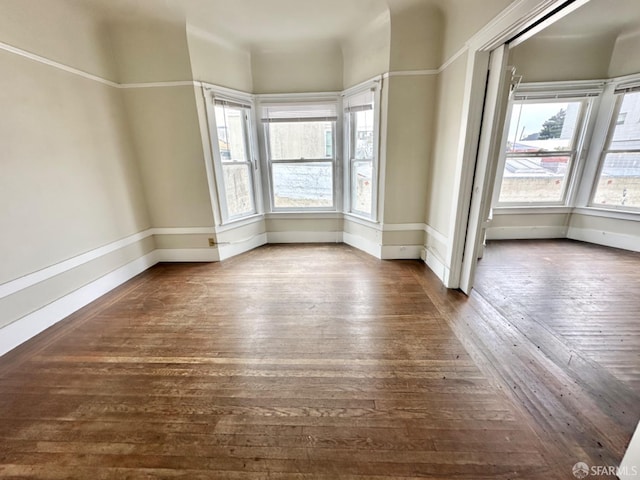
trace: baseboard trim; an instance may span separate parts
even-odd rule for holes
[[[154,265],[157,261],[156,251],[153,251],[115,270],[80,288],[0,329],[0,356],[11,350],[80,309]]]
[[[360,236],[345,232],[343,234],[343,242],[374,257],[381,259],[382,257],[382,247],[381,245]]]
[[[224,244],[219,244],[218,248],[219,254],[219,259],[222,261],[252,250],[266,244],[267,242],[267,234],[263,233],[239,242]]]
[[[610,232],[601,230],[570,227],[566,236],[566,238],[600,245],[622,249],[636,252],[640,252],[640,243],[637,236]]]
[[[404,259],[420,259],[423,246],[415,245],[383,245],[381,251],[381,258],[385,260]]]
[[[215,262],[220,261],[220,257],[218,247],[213,247],[209,248],[177,249],[159,249],[155,250],[156,257],[158,262]]]
[[[287,231],[285,232],[267,232],[267,240],[269,244],[278,243],[343,243],[343,231]]]
[[[426,264],[442,282],[446,286],[449,278],[449,270],[443,262],[427,248],[424,248],[423,253],[423,257]]]
[[[541,226],[519,227],[496,227],[488,228],[486,234],[487,240],[511,240],[534,239],[543,239],[566,238],[568,228],[565,226]]]

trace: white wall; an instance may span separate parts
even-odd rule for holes
[[[343,67],[343,88],[345,89],[389,71],[390,51],[390,12],[386,11],[370,25],[356,32],[342,43]]]
[[[608,72],[608,77],[622,76],[640,72],[640,56],[638,52],[640,48],[640,29],[632,32],[628,32],[621,35],[616,39],[614,48],[611,57]]]

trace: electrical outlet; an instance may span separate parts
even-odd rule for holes
[[[212,238],[208,238],[208,243],[210,247],[214,247],[215,245],[215,240]]]

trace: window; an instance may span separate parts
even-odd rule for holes
[[[582,117],[586,107],[586,100],[566,100],[548,99],[546,100],[516,100],[512,104],[508,121],[508,132],[502,179],[498,203],[503,205],[508,204],[561,204],[566,202],[568,186],[576,157],[578,140],[581,132]]]
[[[611,126],[607,143],[603,152],[598,178],[592,202],[593,205],[636,210],[640,208],[640,91],[623,91],[617,90],[616,111],[613,116],[615,120]]]
[[[271,204],[273,210],[320,210],[335,209],[336,163],[335,149],[337,110],[336,103],[304,103],[267,104],[262,106],[262,119],[265,130],[265,143],[270,181]]]
[[[374,218],[377,177],[377,138],[376,97],[377,89],[374,85],[363,92],[348,96],[344,100],[346,145],[347,156],[349,160],[347,177],[348,181],[348,211],[368,218]]]
[[[223,221],[228,221],[248,216],[256,213],[253,171],[253,160],[250,121],[251,105],[214,98],[214,124],[215,138],[213,143],[216,177],[219,194],[219,199]]]

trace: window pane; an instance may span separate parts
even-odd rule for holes
[[[268,124],[269,147],[271,160],[288,160],[333,158],[333,122],[314,121],[310,122],[273,122]]]
[[[243,109],[224,106],[220,105],[216,105],[215,110],[219,146],[222,162],[242,162],[247,161],[246,146],[244,134],[244,114]]]
[[[354,161],[352,168],[352,196],[351,200],[352,210],[358,212],[371,216],[373,186],[372,182],[373,178],[373,170],[371,161]]]
[[[276,163],[272,165],[273,177],[274,207],[279,208],[310,207],[333,207],[333,164],[328,162],[314,163],[305,163],[301,162],[280,164]]]
[[[353,158],[358,159],[372,159],[374,151],[374,120],[373,109],[368,110],[363,110],[352,113],[354,116],[354,147]]]
[[[625,94],[622,101],[619,114],[610,146],[608,150],[623,150],[640,149],[640,92]]]
[[[606,155],[602,170],[596,189],[596,193],[594,199],[594,204],[614,206],[621,206],[633,208],[640,208],[640,153],[611,153]]]
[[[546,102],[544,103],[515,103],[512,110],[507,141],[507,152],[567,151],[571,150],[581,110],[581,102]]]
[[[556,157],[508,157],[506,160],[499,200],[499,202],[558,202],[563,200],[563,196],[567,170],[570,163],[570,156],[558,156]]]
[[[253,204],[251,178],[249,168],[251,166],[244,164],[239,165],[235,164],[223,164],[222,168],[223,170],[225,190],[228,214],[229,218],[253,213],[255,210]]]

